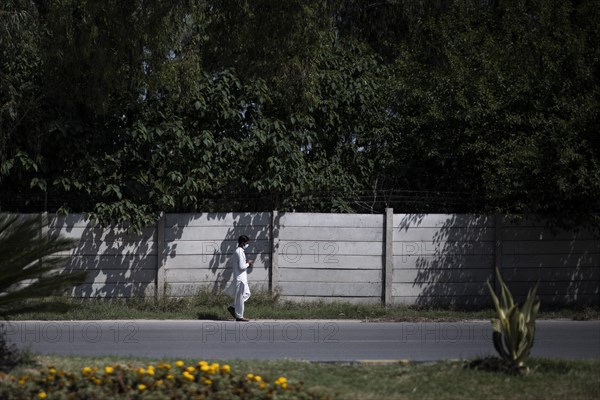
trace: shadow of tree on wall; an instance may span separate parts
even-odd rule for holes
[[[85,220],[81,214],[74,214],[66,217],[58,216],[51,216],[48,231],[48,236],[56,236],[61,235],[80,239],[79,243],[72,253],[72,257],[65,266],[65,270],[82,270],[88,272],[86,282],[74,288],[72,292],[73,297],[122,297],[145,296],[154,295],[157,256],[156,233],[156,227],[144,228],[141,235],[127,233],[127,226],[118,226],[102,227]]]
[[[238,237],[245,234],[251,239],[246,253],[248,259],[256,260],[254,268],[248,269],[249,280],[252,287],[269,286],[269,279],[271,267],[271,213],[208,213],[206,214],[181,214],[167,225],[166,230],[172,230],[176,238],[169,242],[170,247],[167,264],[171,283],[182,287],[182,291],[177,289],[173,285],[169,295],[188,295],[208,287],[215,294],[225,289],[232,278],[233,273],[234,253],[238,245]],[[184,256],[189,259],[189,263],[183,264],[173,262],[175,258]],[[195,272],[186,274],[181,267]],[[183,245],[187,247],[183,250],[179,250]],[[188,276],[187,289],[185,280]]]
[[[524,300],[530,287],[539,282],[538,295],[542,302],[542,306],[561,306],[570,305],[579,306],[600,305],[600,241],[592,232],[583,230],[565,230],[533,220],[526,220],[519,223],[507,220],[504,224],[503,234],[502,269],[505,279],[519,302]]]
[[[72,297],[131,297],[154,296],[157,290],[158,274],[164,274],[166,286],[165,295],[178,296],[193,295],[207,286],[214,294],[224,289],[232,277],[234,254],[239,236],[244,234],[252,238],[247,252],[248,258],[255,260],[256,266],[248,270],[250,282],[255,277],[254,287],[268,286],[271,266],[271,213],[215,213],[211,214],[171,214],[166,216],[163,242],[159,243],[159,222],[142,230],[141,234],[129,233],[125,225],[102,227],[85,220],[82,214],[75,214],[65,217],[52,215],[48,231],[49,236],[62,235],[79,239],[79,243],[65,267],[67,271],[80,270],[89,272],[85,283],[73,289]],[[156,270],[162,261],[164,270]]]
[[[437,304],[476,307],[492,304],[485,283],[489,279],[494,280],[494,268],[498,259],[504,278],[518,301],[523,301],[529,288],[540,281],[538,293],[543,305],[600,305],[600,241],[590,233],[559,231],[531,221],[514,222],[505,220],[498,231],[495,217],[464,214],[396,214],[394,221],[395,262],[394,269],[393,296],[396,302],[411,302],[423,305]],[[62,235],[81,239],[66,267],[67,270],[82,270],[89,273],[85,283],[76,287],[71,294],[76,297],[116,297],[153,296],[157,288],[157,273],[164,274],[167,285],[166,295],[175,296],[193,295],[204,287],[216,294],[225,288],[232,279],[234,255],[239,235],[245,234],[253,240],[247,250],[248,258],[256,260],[256,267],[248,271],[251,288],[270,288],[272,272],[271,245],[272,231],[280,228],[271,224],[271,213],[217,213],[213,214],[170,214],[165,217],[164,240],[159,244],[159,224],[142,229],[141,235],[127,233],[127,226],[100,227],[85,221],[82,215],[63,217],[50,216],[48,235]],[[496,234],[502,237],[501,246],[496,246]],[[162,270],[156,271],[159,264],[164,265]]]
[[[468,307],[478,307],[490,304],[484,283],[492,276],[494,257],[494,237],[493,218],[488,217],[463,214],[450,215],[438,214],[409,214],[402,215],[394,233],[394,239],[401,241],[401,253],[399,293],[395,294],[401,296],[403,289],[415,297],[414,302],[420,305],[458,305]]]
[[[494,268],[498,260],[505,279],[517,301],[523,302],[529,289],[539,281],[540,285],[538,292],[543,304],[550,305],[575,304],[579,305],[598,304],[599,286],[599,272],[600,244],[584,233],[551,230],[541,225],[508,223],[500,225],[500,231],[496,230],[497,220],[492,216],[461,214],[448,215],[438,214],[400,214],[396,224],[394,240],[399,242],[401,261],[396,264],[397,283],[394,297],[413,296],[415,304],[426,305],[456,305],[475,308],[491,305],[491,300],[485,284],[488,279],[494,284]],[[497,235],[502,239],[496,248]],[[501,252],[498,259],[495,251]]]

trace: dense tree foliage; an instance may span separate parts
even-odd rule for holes
[[[559,223],[600,225],[600,158],[598,66],[600,58],[600,8],[595,0],[386,0],[370,2],[355,0],[213,0],[128,0],[6,0],[0,8],[0,209],[18,211],[85,211],[101,221],[128,220],[138,227],[152,221],[159,211],[286,210],[378,212],[387,205],[401,212],[493,212],[541,215]]]

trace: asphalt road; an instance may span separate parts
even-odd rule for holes
[[[2,325],[10,342],[38,353],[70,355],[98,355],[143,356],[155,358],[238,359],[280,359],[284,358],[314,361],[412,360],[423,361],[446,359],[464,359],[495,354],[492,342],[492,329],[489,321],[476,321],[441,323],[372,323],[356,321],[294,320],[260,320],[243,323],[229,321],[153,320],[113,321],[17,321]],[[536,339],[532,353],[532,357],[574,359],[600,359],[600,321],[538,321]]]

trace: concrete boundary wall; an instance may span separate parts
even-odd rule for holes
[[[385,214],[335,214],[270,212],[242,213],[162,214],[155,226],[145,228],[140,235],[127,233],[127,226],[100,227],[84,220],[83,215],[51,216],[49,225],[40,234],[72,237],[81,240],[65,268],[89,271],[88,280],[71,292],[76,297],[188,296],[207,289],[215,293],[225,289],[231,278],[231,264],[238,237],[244,233],[253,239],[246,254],[256,262],[248,277],[252,288],[278,291],[282,299],[294,301],[344,301],[357,303],[482,305],[490,302],[485,282],[489,280],[495,285],[494,267],[498,266],[517,299],[523,299],[529,288],[539,281],[539,294],[543,304],[598,305],[600,297],[600,240],[589,233],[554,231],[537,222],[512,223],[501,216],[457,214],[395,214],[389,208]]]

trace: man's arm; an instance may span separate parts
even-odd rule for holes
[[[242,271],[246,270],[247,268],[251,266],[251,262],[247,262],[246,258],[245,253],[239,246],[236,252],[238,256],[239,264],[239,269]]]

